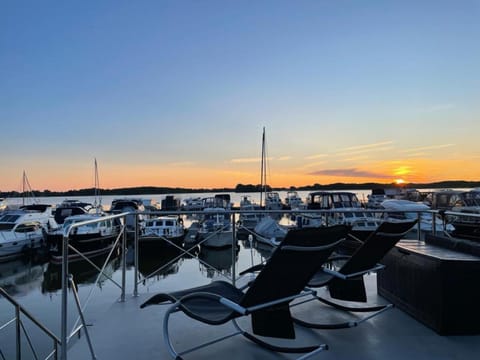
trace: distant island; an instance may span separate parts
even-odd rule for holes
[[[262,187],[260,184],[238,184],[233,188],[194,188],[162,187],[147,186],[110,189],[99,189],[89,188],[59,192],[47,190],[29,190],[29,194],[33,193],[38,197],[43,197],[64,196],[68,197],[75,196],[92,196],[95,192],[105,195],[126,195],[165,194],[200,193],[211,192],[219,192],[252,193],[261,191]],[[392,188],[397,188],[432,189],[455,188],[471,188],[480,187],[480,181],[468,181],[453,180],[430,183],[404,183],[400,185],[395,183],[384,184],[378,183],[335,183],[326,185],[316,184],[296,187],[292,186],[290,187],[274,188],[267,186],[267,191],[307,191],[330,190],[368,190],[381,188],[385,189]],[[15,191],[5,192],[0,192],[0,197],[6,198],[11,197],[21,197],[25,195],[24,193]]]

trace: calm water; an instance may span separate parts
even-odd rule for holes
[[[181,288],[209,282],[212,278],[231,277],[233,264],[235,264],[235,273],[261,261],[268,256],[271,250],[268,246],[253,246],[247,241],[240,240],[238,249],[232,254],[232,249],[220,250],[193,249],[195,258],[172,251],[164,251],[156,253],[140,254],[139,271],[142,280],[139,284],[139,293],[153,293]],[[0,285],[33,315],[58,336],[60,335],[61,295],[61,266],[50,264],[45,256],[37,253],[32,256],[7,262],[0,262]],[[99,277],[97,270],[88,264],[71,264],[70,271],[79,287],[79,295],[83,306],[87,304],[86,319],[93,322],[107,308],[120,297],[120,289],[108,277],[121,284],[122,259],[118,256],[110,260],[106,267],[106,276]],[[6,329],[0,330],[0,359],[14,359],[14,327],[12,323]],[[52,343],[37,331],[33,330],[29,335],[34,339],[35,347],[40,354],[40,358],[44,358]],[[127,256],[127,297],[132,295],[134,286],[133,249],[129,249]],[[4,298],[0,296],[0,326],[14,317],[14,308]],[[78,314],[72,297],[69,293],[69,323],[73,326]],[[59,204],[65,197],[37,198],[39,203]],[[203,193],[174,195],[180,199],[191,197],[205,197],[214,195],[210,193]],[[120,196],[103,196],[101,202],[107,210],[113,199]],[[142,195],[137,197],[153,199],[160,203],[164,195]],[[238,205],[243,194],[231,193],[233,204]],[[370,191],[355,191],[360,200],[366,199]],[[75,199],[93,202],[93,197],[75,197]],[[9,199],[9,204],[21,203],[21,199]],[[259,194],[250,194],[253,200],[259,201]],[[305,199],[309,192],[299,192],[300,196]],[[27,320],[25,326],[29,329],[35,329]],[[283,201],[287,192],[279,192]],[[158,268],[164,266],[161,270],[153,274]],[[31,353],[25,350],[24,355]]]

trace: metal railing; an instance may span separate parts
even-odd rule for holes
[[[120,213],[122,214],[104,216],[91,220],[74,223],[68,228],[64,230],[62,244],[62,290],[61,331],[61,342],[63,345],[61,348],[61,360],[67,360],[68,341],[83,328],[86,335],[87,341],[92,359],[96,359],[95,353],[90,338],[86,324],[84,314],[86,308],[96,286],[92,286],[89,294],[83,306],[80,302],[74,281],[72,276],[69,272],[69,250],[71,250],[99,271],[95,284],[97,284],[101,276],[104,276],[121,289],[120,301],[125,301],[126,275],[126,216],[130,213]],[[114,219],[123,219],[123,223],[120,230],[101,269],[86,256],[69,244],[69,235],[77,228],[86,225]],[[122,271],[122,280],[120,285],[105,273],[105,268],[111,258],[114,251],[120,244],[121,239]],[[70,334],[67,333],[68,323],[67,319],[68,307],[68,289],[70,283],[79,315],[79,317],[75,323]],[[82,324],[78,325],[79,321]]]
[[[133,235],[134,247],[134,271],[133,296],[138,296],[139,275],[138,271],[140,260],[138,255],[140,231],[138,218],[140,215],[147,216],[173,215],[177,216],[194,215],[202,215],[203,211],[159,211],[157,212],[138,212],[104,216],[97,219],[72,224],[70,228],[66,229],[63,235],[62,260],[62,282],[61,337],[57,337],[16,302],[13,298],[0,288],[0,292],[15,308],[16,317],[0,327],[0,331],[14,322],[16,326],[16,335],[17,359],[21,359],[21,331],[23,331],[31,349],[35,353],[31,342],[20,318],[21,313],[26,316],[53,340],[53,349],[46,359],[52,358],[57,359],[58,355],[58,347],[60,346],[60,356],[61,360],[67,360],[67,349],[70,338],[84,329],[92,359],[96,358],[86,325],[84,313],[93,292],[94,285],[83,306],[80,302],[73,277],[69,273],[69,250],[81,256],[83,260],[95,267],[99,273],[95,283],[97,284],[101,276],[105,277],[120,289],[120,302],[125,301],[126,287],[126,262],[127,244],[126,215],[135,215],[136,219]],[[105,273],[105,268],[111,257],[113,249],[109,254],[102,267],[95,265],[87,256],[83,255],[69,243],[69,237],[74,229],[84,225],[117,218],[123,219],[123,224],[112,249],[119,247],[121,251],[120,256],[122,257],[121,282],[118,283]],[[275,215],[281,214],[289,216],[307,214],[323,215],[327,218],[336,213],[345,213],[343,209],[333,210],[241,210],[236,209],[225,212],[230,216],[233,227],[232,236],[232,244],[235,244],[238,222],[236,221],[242,214]],[[430,213],[432,217],[432,232],[435,233],[437,217],[440,214],[443,224],[443,229],[451,217],[462,217],[466,216],[476,218],[480,221],[480,214],[463,213],[447,211],[443,212],[431,210],[427,211],[409,211],[417,214],[419,221],[424,213]],[[71,287],[79,315],[72,331],[68,333],[67,325],[68,302],[68,291]],[[376,214],[380,221],[385,218],[386,210],[368,209],[362,209],[347,212],[355,212]],[[230,280],[235,284],[236,278],[235,260],[236,256],[234,246],[232,246],[232,276]],[[172,243],[170,245],[175,246],[182,252],[179,256],[187,255],[203,261],[187,250]],[[417,223],[418,239],[420,239],[420,224]],[[388,213],[401,212],[403,211],[388,211]],[[171,260],[170,262],[177,261],[178,257]],[[207,267],[211,265],[204,262]]]
[[[48,354],[45,360],[52,359],[58,359],[58,348],[62,343],[60,339],[42,324],[12,297],[2,288],[0,286],[0,295],[4,297],[8,302],[14,306],[15,310],[15,317],[0,326],[0,331],[6,328],[11,324],[15,324],[15,349],[16,359],[19,360],[22,358],[22,332],[26,339],[33,356],[35,359],[39,359],[37,352],[25,327],[21,315],[23,315],[39,328],[44,334],[50,338],[53,343],[52,346],[53,350]],[[0,356],[5,360],[2,353],[0,351]]]

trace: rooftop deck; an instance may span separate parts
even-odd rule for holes
[[[477,358],[480,351],[480,335],[470,336],[441,336],[396,307],[380,315],[365,322],[354,328],[337,330],[313,330],[297,327],[297,339],[294,346],[313,344],[328,344],[329,350],[317,354],[313,359],[409,359],[470,359]],[[162,321],[167,306],[153,306],[143,309],[139,309],[139,305],[155,293],[141,294],[137,297],[128,296],[125,302],[114,302],[107,311],[95,318],[86,318],[91,325],[89,331],[96,357],[100,359],[171,359],[163,340]],[[299,354],[282,354],[269,352],[239,335],[191,354],[186,354],[185,358],[200,359],[227,358],[231,360],[242,359],[294,359]],[[233,328],[230,324],[219,326],[207,326],[187,317],[181,313],[176,313],[170,320],[172,339],[179,350],[192,346],[203,340],[210,340],[214,337],[226,334]],[[292,308],[294,313],[308,319],[336,320],[345,319],[346,314],[338,312],[315,301]],[[68,360],[83,360],[91,357],[85,336],[81,336],[71,347],[68,352]],[[370,302],[386,303],[384,299],[377,295],[376,275],[368,275],[366,279]],[[249,329],[248,318],[240,322]]]

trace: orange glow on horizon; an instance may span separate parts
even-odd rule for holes
[[[372,182],[384,184],[394,182],[398,184],[411,183],[426,183],[450,180],[480,181],[480,170],[472,166],[472,159],[408,159],[399,166],[400,161],[359,164],[354,167],[357,172],[366,176],[319,174],[312,175],[312,170],[297,164],[291,167],[283,164],[271,168],[267,177],[267,182],[270,186],[280,188],[308,186],[316,184],[351,183],[358,184]],[[240,166],[228,163],[184,165],[115,164],[99,163],[100,188],[107,189],[139,187],[144,186],[199,189],[232,188],[239,184],[260,184],[260,175],[257,166]],[[27,169],[27,174],[33,190],[65,191],[92,188],[94,183],[93,168],[90,163],[75,166],[57,167],[46,170],[42,167]],[[11,179],[11,184],[2,179],[2,191],[21,191],[21,177],[17,175],[17,179]],[[322,169],[340,169],[337,164],[331,165],[321,164]],[[367,176],[370,172],[373,176]]]

